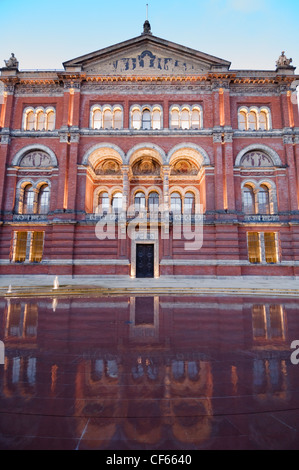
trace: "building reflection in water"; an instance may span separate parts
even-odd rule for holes
[[[42,410],[45,415],[57,410],[65,416],[83,417],[89,420],[81,444],[82,448],[174,448],[178,449],[209,448],[220,433],[224,415],[231,411],[226,403],[236,397],[242,404],[241,411],[248,415],[255,403],[259,412],[270,409],[273,403],[288,408],[293,398],[288,356],[290,340],[288,332],[288,323],[294,328],[297,306],[292,300],[283,304],[271,302],[258,303],[236,299],[222,303],[213,298],[155,297],[105,298],[96,299],[59,299],[53,309],[53,299],[32,301],[23,299],[2,300],[1,330],[6,350],[5,365],[1,376],[0,410],[13,410],[16,405],[25,414],[41,413],[37,397],[44,398],[49,408]],[[0,435],[14,434],[14,423],[4,421]],[[64,429],[67,437],[81,435],[79,427]]]

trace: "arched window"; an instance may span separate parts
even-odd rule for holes
[[[243,210],[245,214],[254,214],[255,212],[255,200],[253,188],[249,185],[246,185],[243,189],[242,200],[243,198]]]
[[[257,115],[255,111],[251,111],[248,115],[248,130],[257,130]]]
[[[240,111],[239,114],[238,119],[239,129],[242,130],[247,130],[247,115],[246,111]]]
[[[192,129],[199,129],[200,127],[200,111],[196,108],[192,110],[191,118],[192,124]]]
[[[35,128],[35,115],[34,111],[29,111],[26,115],[25,126],[25,130],[29,130],[28,131],[36,129]]]
[[[103,213],[107,213],[109,210],[110,205],[109,196],[107,192],[102,192],[99,194],[98,201],[98,208],[99,212]]]
[[[183,109],[181,113],[181,128],[184,129],[189,129],[190,127],[190,115],[189,110],[185,109]]]
[[[268,115],[266,111],[261,111],[259,115],[259,129],[262,130],[267,130],[269,129],[268,122]]]
[[[171,123],[170,125],[172,129],[178,129],[180,126],[180,114],[179,110],[175,108],[176,109],[172,109],[171,114]]]
[[[260,214],[270,214],[270,204],[269,189],[266,185],[262,185],[258,193],[258,210]]]
[[[142,113],[142,128],[143,130],[147,130],[151,129],[151,114],[149,109],[144,109]]]
[[[158,212],[159,208],[159,194],[155,191],[151,191],[148,198],[148,208],[149,212]]]
[[[45,129],[45,115],[43,111],[40,111],[37,113],[36,128],[39,132],[40,131]]]
[[[182,210],[182,204],[181,195],[177,192],[175,192],[171,194],[171,210],[172,212],[177,214],[181,214]]]
[[[112,200],[112,206],[113,212],[117,213],[121,212],[122,208],[122,194],[121,192],[117,192],[113,195]]]
[[[46,185],[41,186],[38,196],[38,214],[48,214],[49,210],[50,194],[49,188],[47,184],[44,184]]]
[[[47,114],[46,126],[46,130],[51,131],[53,131],[55,128],[55,115],[54,111],[49,111]]]
[[[93,111],[92,118],[92,128],[95,129],[101,129],[102,125],[102,113],[100,109],[96,109]]]
[[[113,125],[113,115],[111,110],[110,109],[106,109],[103,114],[103,128],[106,129],[112,129]]]
[[[188,214],[191,215],[195,213],[195,197],[193,193],[192,192],[188,192],[185,194],[184,201],[184,214]]]
[[[132,125],[133,129],[139,130],[141,127],[141,111],[138,109],[134,109],[132,113]]]
[[[161,129],[161,111],[159,109],[155,109],[152,114],[152,120],[153,124],[152,125],[153,129]]]
[[[29,184],[24,188],[23,203],[23,214],[33,214],[34,212],[35,192],[31,184]]]
[[[114,129],[121,129],[123,126],[123,122],[122,124],[123,118],[123,114],[121,109],[115,109],[114,114]]]
[[[137,192],[135,195],[134,201],[134,205],[135,209],[136,212],[145,211],[146,207],[146,203],[145,194],[142,192]]]

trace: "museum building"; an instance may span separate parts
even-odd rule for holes
[[[295,93],[299,77],[283,51],[272,70],[232,70],[230,62],[154,36],[147,20],[140,36],[65,62],[61,71],[20,70],[14,53],[1,70],[0,143],[0,274],[99,275],[125,275],[133,277],[188,276],[237,276],[256,275],[299,276],[299,116]],[[201,234],[201,243],[191,243],[192,235]]]

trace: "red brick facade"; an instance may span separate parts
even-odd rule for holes
[[[153,245],[152,275],[207,275],[211,276],[258,275],[299,276],[299,115],[294,97],[295,69],[282,53],[273,71],[231,70],[229,62],[165,41],[145,31],[141,36],[65,63],[62,71],[20,71],[14,58],[7,62],[0,76],[4,90],[0,113],[0,274],[103,275],[137,275],[140,245]],[[200,202],[203,212],[203,244],[196,249],[186,250],[186,238],[174,236],[176,222],[190,221],[196,229],[194,209]],[[158,235],[151,239],[148,221],[149,205],[154,192],[165,212],[170,211],[169,223],[160,215],[158,219]],[[141,204],[146,216],[143,235],[132,239],[127,232],[135,214],[129,212],[137,202]],[[106,204],[115,236],[100,240],[95,233],[100,217],[98,205]],[[125,219],[113,221],[115,193],[120,193]],[[42,236],[42,245],[34,246]],[[31,235],[22,237],[24,231]]]

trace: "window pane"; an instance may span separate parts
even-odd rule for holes
[[[109,202],[109,197],[107,192],[103,192],[101,193],[100,193],[98,201],[99,209],[102,212],[108,212],[109,210],[110,203]]]
[[[15,239],[14,254],[13,258],[15,262],[24,262],[26,259],[27,239],[27,232],[23,231],[25,232],[15,232]]]
[[[34,210],[34,203],[35,193],[31,185],[27,185],[24,191],[24,195],[23,214],[33,214]]]
[[[269,191],[267,187],[261,187],[261,188],[258,194],[259,213],[262,214],[269,214],[270,212],[269,193]]]
[[[139,192],[135,194],[134,202],[135,210],[138,211],[144,211],[146,206],[146,202],[144,193],[140,192]]]
[[[37,130],[44,130],[45,128],[45,117],[46,117],[44,113],[43,112],[39,112],[37,116]]]
[[[175,212],[176,213],[181,213],[182,209],[182,204],[181,197],[179,193],[172,193],[171,198],[171,211]]]
[[[106,129],[111,129],[112,127],[113,116],[111,111],[110,110],[106,110],[104,113],[103,122],[103,128]]]
[[[148,202],[148,208],[150,212],[158,212],[159,204],[159,194],[155,192],[151,192],[149,195]]]
[[[277,251],[276,242],[276,238],[275,233],[264,233],[265,253],[266,262],[269,263],[277,263],[278,261]]]
[[[93,121],[92,125],[93,129],[101,129],[102,125],[101,120],[102,122],[102,114],[100,110],[95,110],[93,113]]]
[[[252,111],[252,112],[249,113],[248,118],[248,129],[251,130],[257,130],[257,117],[256,113]]]
[[[44,232],[32,232],[31,246],[30,261],[33,262],[41,262],[42,260],[43,253],[44,239]]]
[[[41,214],[47,214],[49,210],[49,194],[50,196],[49,187],[46,185],[45,185],[41,187],[39,195],[38,206],[38,213]]]
[[[262,130],[266,130],[268,129],[267,120],[267,116],[266,112],[261,112],[259,116],[259,129]]]
[[[114,113],[114,129],[121,129],[123,127],[122,124],[122,111],[120,110],[116,110]]]
[[[35,126],[35,115],[33,111],[32,111],[28,113],[26,119],[26,130],[34,130]]]
[[[153,129],[161,129],[161,112],[158,110],[157,110],[153,112]]]
[[[180,125],[179,112],[178,110],[172,110],[171,115],[171,128],[175,128],[178,129]]]
[[[189,115],[189,111],[187,110],[183,110],[181,114],[181,128],[184,129],[189,129],[190,127]]]
[[[193,193],[189,192],[187,193],[186,194],[184,200],[184,214],[194,214],[195,212],[195,198]]]
[[[147,130],[151,129],[151,113],[147,110],[145,110],[142,115],[142,129]]]
[[[248,235],[248,253],[249,261],[252,263],[260,263],[261,261],[260,241],[259,237],[259,233],[255,232],[250,232],[246,235]]]
[[[262,338],[266,338],[266,317],[265,306],[263,305],[254,305],[252,309],[252,315],[253,335],[254,339]]]
[[[252,188],[246,187],[243,190],[243,210],[245,214],[253,214],[255,213],[254,200],[254,194]]]
[[[239,113],[238,122],[238,126],[240,130],[246,130],[247,126],[246,128],[246,113],[242,111]]]
[[[121,212],[122,208],[122,193],[115,193],[112,200],[112,205],[113,211],[117,213],[117,212]]]
[[[193,110],[192,113],[192,118],[191,116],[192,122],[192,129],[199,129],[200,127],[200,112],[197,110]]]
[[[55,122],[55,113],[52,111],[47,114],[47,130],[51,131],[54,130]]]
[[[134,110],[132,116],[132,127],[139,130],[141,127],[141,112],[138,110]]]

